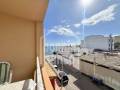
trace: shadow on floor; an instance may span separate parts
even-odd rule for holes
[[[76,78],[77,79],[74,83],[73,81],[74,85],[75,85],[79,88],[81,89],[79,90],[114,90],[104,85],[99,85],[93,82],[91,78],[91,77],[84,75],[86,74],[80,73],[80,71],[76,69],[71,66],[67,65],[64,65],[64,66],[63,70],[69,75],[70,74]]]

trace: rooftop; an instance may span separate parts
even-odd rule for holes
[[[95,53],[97,54],[93,54],[82,56],[81,59],[85,61],[90,63],[94,63],[95,60],[96,64],[107,68],[112,69],[116,71],[120,72],[120,60],[119,56],[111,56],[105,55],[101,53]]]

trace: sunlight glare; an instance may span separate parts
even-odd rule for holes
[[[91,5],[93,1],[94,0],[81,0],[81,3],[84,8],[85,8]]]

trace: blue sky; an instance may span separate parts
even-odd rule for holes
[[[110,35],[108,34],[116,35],[120,35],[120,0],[94,0],[92,4],[88,7],[85,10],[85,17],[82,16],[84,15],[83,10],[84,10],[80,2],[80,0],[49,0],[49,4],[48,9],[46,14],[44,23],[45,35],[45,39],[46,45],[53,44],[74,44],[79,44],[81,40],[82,38],[83,40],[83,24],[85,28],[85,36],[92,35]]]

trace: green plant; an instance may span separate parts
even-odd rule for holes
[[[114,48],[116,49],[120,49],[120,42],[116,42],[115,44],[114,42]]]

